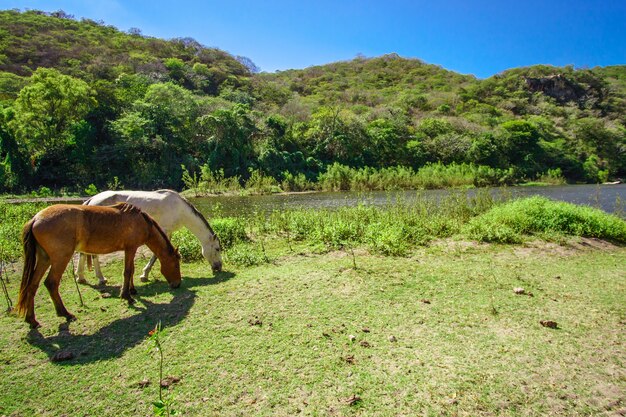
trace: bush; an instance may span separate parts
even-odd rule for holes
[[[235,244],[249,241],[249,238],[246,232],[245,223],[245,219],[230,217],[225,218],[220,218],[212,219],[211,223],[214,230],[220,240],[221,245],[224,250],[234,246]]]
[[[246,181],[245,186],[246,189],[259,194],[269,194],[273,193],[280,192],[276,179],[270,176],[265,175],[259,170],[250,170],[250,178]]]
[[[226,261],[235,265],[246,267],[254,266],[262,264],[266,262],[265,257],[256,249],[252,246],[248,244],[241,244],[233,247],[227,252],[225,254]]]
[[[182,229],[173,233],[171,240],[173,246],[178,248],[182,258],[182,261],[187,262],[202,260],[203,258],[201,245],[198,239],[190,232],[186,229]]]
[[[409,249],[406,228],[401,225],[391,225],[371,224],[367,231],[367,239],[372,250],[381,254],[391,256],[404,256]]]
[[[48,205],[44,203],[32,203],[14,204],[0,203],[0,217],[2,220],[0,223],[0,255],[4,261],[16,261],[22,257],[21,235],[24,224],[28,221],[39,211]]]
[[[295,175],[291,174],[288,170],[283,173],[283,180],[281,183],[282,190],[287,192],[292,191],[301,191],[314,190],[315,188],[313,184],[309,181],[303,173],[299,173]]]
[[[626,243],[626,221],[595,208],[550,200],[544,197],[535,196],[530,198],[515,200],[505,204],[494,207],[484,214],[474,218],[467,224],[466,232],[471,238],[483,241],[506,243],[514,243],[523,240],[523,236],[542,234],[569,235],[600,238],[622,243]]]

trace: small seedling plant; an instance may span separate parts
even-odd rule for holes
[[[172,416],[178,414],[172,407],[172,403],[171,399],[163,400],[163,367],[164,357],[162,347],[161,339],[164,333],[161,326],[161,322],[159,321],[153,330],[150,331],[148,341],[150,344],[148,351],[149,354],[155,351],[158,353],[159,384],[159,396],[158,400],[153,402],[153,411],[155,416]]]

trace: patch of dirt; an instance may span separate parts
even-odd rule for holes
[[[607,241],[595,238],[577,237],[572,237],[563,244],[538,240],[530,241],[520,244],[511,246],[515,255],[519,257],[528,257],[542,255],[571,256],[585,251],[596,250],[600,250],[609,251],[617,249],[619,246]],[[444,253],[467,252],[490,248],[492,244],[475,241],[471,241],[457,240],[448,238],[446,239],[436,239],[431,242],[430,247],[441,249]]]
[[[528,257],[540,255],[559,256],[568,257],[584,252],[593,250],[612,251],[619,247],[605,240],[594,238],[583,238],[573,238],[562,244],[552,242],[548,242],[539,240],[526,242],[524,244],[514,247],[514,254],[519,257]]]
[[[448,238],[446,239],[436,239],[431,242],[429,246],[440,248],[446,252],[465,252],[476,249],[484,248],[488,248],[490,244],[476,241],[470,241],[456,240]]]

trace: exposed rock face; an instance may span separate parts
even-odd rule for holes
[[[527,87],[530,91],[537,92],[541,92],[546,95],[554,98],[560,103],[564,103],[570,101],[574,101],[579,102],[587,97],[587,90],[580,85],[568,79],[560,74],[539,78],[524,77]]]

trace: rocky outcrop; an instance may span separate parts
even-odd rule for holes
[[[571,101],[579,102],[584,101],[587,97],[587,90],[577,83],[570,80],[561,74],[539,78],[524,77],[528,90],[535,92],[541,92],[546,95],[552,97],[562,104]]]

